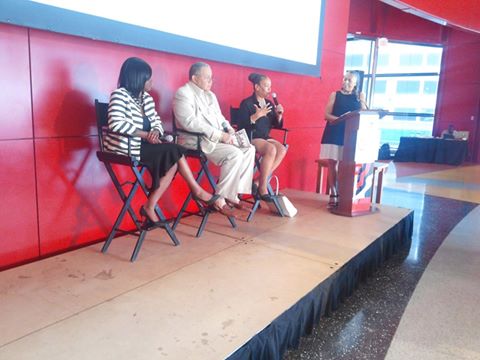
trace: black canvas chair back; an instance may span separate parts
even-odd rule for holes
[[[237,129],[240,121],[240,113],[239,108],[234,107],[230,106],[230,120],[233,127]],[[275,195],[275,193],[270,184],[268,184],[267,188],[269,195],[273,198],[273,203],[279,215],[283,217],[284,215],[280,205],[278,199]],[[251,221],[258,208],[260,207],[260,199],[254,195],[252,205],[253,205],[249,215],[247,218],[247,221]],[[272,128],[272,130],[277,130],[283,132],[283,140],[282,144],[288,149],[287,139],[288,129],[281,127],[283,128]],[[255,166],[254,173],[260,169],[261,157],[257,155],[255,158]]]
[[[240,115],[239,108],[237,108],[230,106],[230,121],[231,125],[233,128],[238,129],[240,119]]]
[[[215,192],[216,186],[216,180],[210,171],[208,159],[202,150],[200,144],[202,133],[192,132],[177,128],[174,112],[172,112],[172,127],[174,132],[174,136],[177,140],[182,134],[186,135],[195,136],[197,140],[195,149],[188,149],[185,155],[188,158],[193,158],[198,160],[200,164],[200,170],[196,173],[195,178],[199,184],[205,175],[213,192]],[[193,199],[191,191],[184,202],[177,216],[173,225],[173,229],[177,229],[176,228],[182,218],[187,215],[201,216],[202,219],[197,231],[196,237],[200,237],[205,227],[212,209],[204,207]],[[194,212],[187,210],[188,206],[191,201],[195,201],[199,210]],[[228,217],[229,222],[233,228],[236,228],[236,223],[234,217]]]
[[[130,260],[135,261],[137,257],[144,240],[146,233],[154,228],[145,228],[137,217],[135,212],[131,206],[132,201],[139,187],[148,198],[149,192],[143,178],[146,168],[139,160],[130,155],[130,137],[126,135],[115,133],[118,136],[125,136],[128,141],[128,154],[126,155],[113,153],[106,150],[104,142],[105,136],[109,133],[113,133],[108,128],[108,103],[102,103],[95,99],[95,104],[96,116],[100,150],[97,153],[97,158],[104,164],[111,179],[123,203],[123,205],[111,230],[102,249],[102,253],[106,252],[116,234],[133,234],[139,236]],[[160,208],[156,206],[155,210],[160,220],[161,227],[163,227],[175,245],[180,245],[175,234]],[[129,167],[134,175],[134,180],[121,183],[114,170],[113,165],[121,165]],[[135,230],[122,230],[120,227],[124,218],[127,212],[135,225]],[[123,189],[130,188],[128,193]]]

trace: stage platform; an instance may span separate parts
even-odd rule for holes
[[[114,239],[107,254],[100,254],[102,243],[1,272],[0,281],[0,359],[218,359],[279,358],[287,346],[294,346],[322,315],[334,309],[342,299],[354,290],[360,280],[377,269],[391,255],[402,246],[409,246],[413,224],[413,212],[407,209],[379,205],[375,214],[351,218],[331,214],[326,210],[327,196],[297,191],[284,191],[300,211],[295,218],[282,218],[272,215],[265,209],[259,209],[252,222],[237,221],[238,229],[232,229],[225,218],[217,214],[211,215],[202,238],[194,238],[199,219],[195,217],[185,218],[176,230],[181,245],[175,248],[162,230],[150,231],[135,264],[128,261],[136,239],[128,236]]]

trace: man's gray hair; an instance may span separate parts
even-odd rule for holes
[[[210,66],[206,63],[202,62],[198,62],[191,65],[189,72],[189,79],[191,80],[194,75],[199,75],[202,68],[207,67],[209,67]]]

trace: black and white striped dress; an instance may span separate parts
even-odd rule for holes
[[[141,161],[148,169],[152,177],[152,190],[158,188],[160,178],[162,178],[171,167],[175,165],[184,154],[186,150],[182,147],[176,144],[167,143],[157,144],[151,144],[134,135],[136,130],[141,130],[148,131],[156,129],[163,135],[163,130],[160,119],[155,109],[155,104],[153,98],[146,92],[143,93],[141,101],[135,100],[125,88],[119,88],[112,92],[110,99],[108,111],[108,125],[110,130],[131,136],[130,141],[130,154]],[[112,152],[128,155],[128,142],[127,138],[113,134],[108,134],[104,142],[106,149]]]

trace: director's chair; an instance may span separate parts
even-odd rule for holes
[[[205,175],[214,194],[215,193],[216,187],[216,181],[209,168],[209,162],[205,154],[201,149],[200,144],[202,133],[192,132],[177,128],[176,123],[175,116],[173,115],[172,125],[176,140],[182,134],[196,137],[196,147],[193,149],[187,149],[185,157],[198,160],[200,165],[200,169],[196,175],[196,180],[199,184],[203,177],[204,177]],[[196,237],[200,237],[202,235],[210,214],[216,210],[209,207],[205,207],[197,203],[199,211],[193,212],[187,210],[189,204],[193,199],[191,190],[190,191],[181,208],[173,224],[172,228],[175,229],[181,219],[185,215],[193,215],[203,217],[197,231]],[[229,216],[228,219],[233,229],[237,227],[234,217]]]
[[[175,246],[180,244],[171,226],[158,205],[155,206],[155,211],[160,220],[160,226],[145,228],[137,217],[131,206],[131,202],[140,187],[147,198],[150,194],[143,177],[146,168],[138,159],[130,154],[130,145],[131,137],[127,135],[111,131],[108,127],[108,103],[99,102],[96,98],[95,105],[98,135],[100,150],[96,153],[99,160],[104,164],[111,179],[123,203],[123,205],[101,251],[105,253],[117,233],[139,235],[135,247],[131,256],[130,261],[135,261],[142,245],[147,232],[161,226],[168,234]],[[104,137],[108,134],[114,134],[127,140],[128,144],[128,155],[117,154],[106,150],[104,144]],[[113,165],[119,165],[129,167],[135,176],[135,180],[121,183],[117,175],[113,169]],[[127,211],[135,225],[136,230],[122,230],[120,227]],[[124,189],[125,186],[132,186],[127,194]]]

